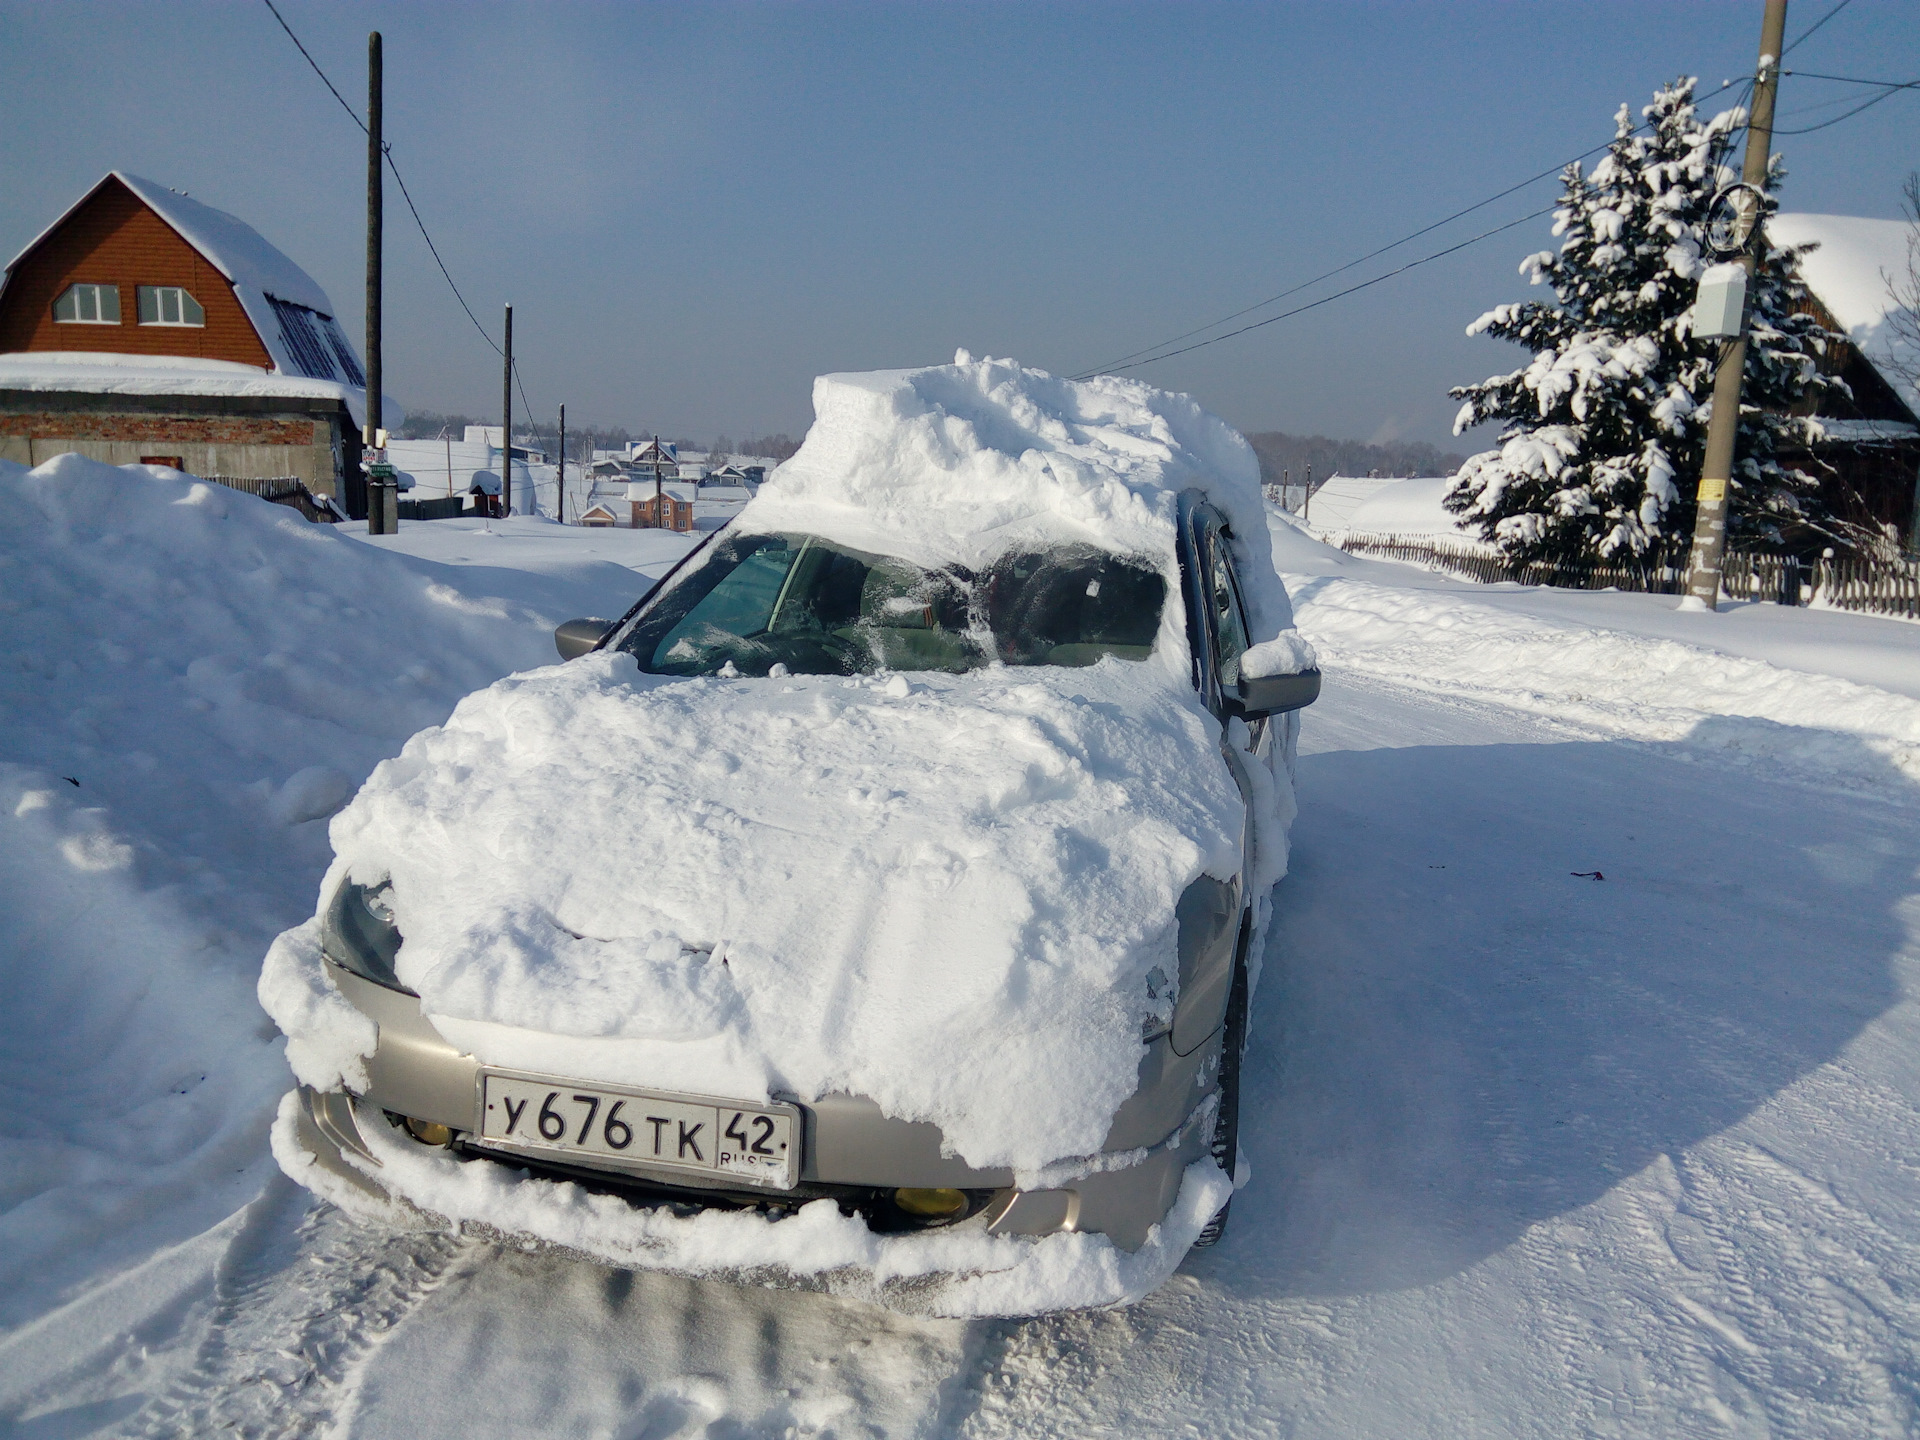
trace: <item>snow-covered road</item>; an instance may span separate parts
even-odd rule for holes
[[[278,1180],[221,1239],[210,1282],[99,1366],[67,1406],[15,1427],[18,1435],[167,1434],[319,1432],[370,1436],[879,1434],[1060,1435],[1908,1434],[1919,1372],[1912,973],[1920,803],[1895,795],[1872,801],[1770,781],[1481,705],[1436,699],[1350,673],[1332,676],[1309,729],[1299,847],[1261,993],[1244,1126],[1255,1180],[1237,1199],[1229,1238],[1135,1308],[1025,1322],[961,1323],[909,1319],[813,1295],[751,1290],[353,1227]]]
[[[0,1436],[157,1435],[564,1436],[1063,1436],[1908,1435],[1920,1420],[1920,1049],[1914,993],[1920,950],[1920,784],[1909,765],[1909,713],[1874,692],[1799,671],[1779,684],[1697,644],[1629,632],[1634,597],[1528,598],[1293,553],[1303,628],[1336,662],[1303,730],[1301,819],[1256,1008],[1241,1132],[1253,1168],[1225,1241],[1133,1308],[1014,1323],[918,1320],[820,1296],[625,1272],[483,1242],[360,1228],[260,1168],[258,1198],[230,1218],[116,1275],[117,1260],[0,1332]],[[1900,665],[1920,653],[1899,629],[1807,616]]]

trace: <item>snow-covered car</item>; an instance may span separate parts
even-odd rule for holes
[[[965,354],[953,366],[821,379],[808,441],[733,520],[616,622],[570,621],[555,636],[566,663],[499,681],[380,766],[332,827],[336,856],[315,918],[275,944],[260,986],[300,1081],[275,1126],[276,1155],[294,1178],[356,1210],[414,1209],[621,1263],[801,1281],[952,1312],[1014,1313],[1127,1299],[1161,1281],[1190,1246],[1220,1233],[1236,1169],[1237,1074],[1272,886],[1285,869],[1297,711],[1318,694],[1320,676],[1273,570],[1255,460],[1242,438],[1188,400],[1126,380],[1074,383]]]

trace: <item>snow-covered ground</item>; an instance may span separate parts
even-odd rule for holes
[[[265,1121],[286,1074],[251,989],[268,938],[312,909],[330,812],[372,764],[490,678],[549,659],[554,621],[616,608],[671,558],[657,533],[431,521],[371,543],[233,493],[71,461],[0,474],[0,1207],[0,1435],[701,1435],[1910,1435],[1920,1423],[1920,625],[1764,606],[1686,617],[1656,597],[1479,587],[1329,551],[1275,518],[1275,555],[1328,679],[1302,730],[1301,810],[1256,1007],[1241,1130],[1252,1169],[1225,1240],[1133,1307],[1019,1323],[918,1320],[823,1296],[632,1273],[472,1238],[364,1227],[307,1200],[265,1157]]]

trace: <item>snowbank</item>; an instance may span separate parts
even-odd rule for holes
[[[1291,575],[1302,630],[1328,665],[1435,692],[1486,700],[1548,716],[1573,728],[1679,746],[1703,759],[1770,770],[1861,791],[1882,790],[1888,769],[1920,780],[1920,698],[1816,669],[1837,659],[1862,676],[1920,679],[1920,628],[1884,620],[1757,604],[1726,614],[1681,615],[1672,597],[1469,584],[1364,560],[1327,547],[1276,514],[1271,525],[1276,564]]]
[[[111,467],[68,453],[31,471],[0,461],[0,706],[7,746],[0,768],[0,1055],[33,1099],[0,1115],[0,1327],[33,1313],[65,1284],[207,1227],[245,1203],[263,1182],[264,1132],[287,1079],[279,1045],[253,997],[260,958],[274,935],[307,914],[328,857],[324,822],[375,765],[476,686],[551,657],[551,625],[581,612],[615,613],[641,586],[630,568],[608,563],[551,576],[439,565],[386,553],[276,505],[156,467]]]
[[[1342,529],[1363,533],[1444,540],[1474,547],[1482,542],[1444,507],[1444,499],[1453,482],[1453,477],[1417,477],[1385,484],[1351,508]],[[1315,513],[1315,528],[1325,532],[1330,526]]]
[[[1226,878],[1241,865],[1244,805],[1219,753],[1220,729],[1192,691],[1173,551],[1180,490],[1203,485],[1255,540],[1244,571],[1270,639],[1289,613],[1268,555],[1254,456],[1236,434],[1188,401],[1127,380],[1078,385],[996,360],[820,380],[819,423],[737,522],[745,531],[802,530],[920,563],[984,566],[1011,545],[1086,543],[1148,557],[1170,575],[1159,646],[1148,661],[907,676],[679,679],[641,674],[629,656],[611,652],[496,683],[380,768],[332,827],[338,877],[393,878],[401,976],[446,1037],[490,1064],[723,1096],[862,1094],[902,1119],[933,1121],[967,1162],[1027,1171],[1100,1150],[1115,1111],[1135,1087],[1152,970],[1174,966],[1174,902],[1202,872]],[[345,1034],[317,1068],[346,1074],[356,1060]],[[1292,814],[1292,793],[1271,796],[1275,830]],[[1275,836],[1267,867],[1277,879],[1285,841]],[[298,1037],[302,1016],[275,1011]]]

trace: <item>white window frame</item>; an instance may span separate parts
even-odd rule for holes
[[[54,321],[59,324],[78,324],[118,326],[120,322],[119,287],[114,284],[90,282],[73,282],[56,297],[54,304]],[[110,293],[114,313],[112,318],[102,318],[101,296]],[[74,296],[76,313],[70,317],[60,314],[61,305],[70,296]],[[80,314],[80,298],[82,291],[90,303],[91,317]]]
[[[137,302],[138,324],[148,327],[205,328],[204,308],[183,286],[137,286]],[[147,318],[150,296],[154,318]],[[169,307],[176,318],[167,318]],[[197,311],[199,319],[187,318]]]

